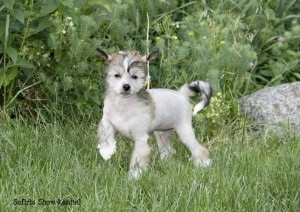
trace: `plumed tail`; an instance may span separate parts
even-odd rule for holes
[[[208,82],[200,81],[195,81],[188,84],[186,84],[181,87],[180,92],[185,96],[188,98],[195,95],[196,94],[201,94],[201,99],[199,103],[194,107],[193,115],[195,115],[206,106],[210,103],[210,101],[212,94],[212,88]]]

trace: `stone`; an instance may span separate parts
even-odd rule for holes
[[[277,134],[281,134],[284,131],[288,130],[292,130],[300,136],[300,82],[296,82],[292,83],[287,83],[272,87],[266,87],[251,94],[243,97],[239,100],[240,108],[241,113],[245,113],[247,119],[251,119],[255,125],[261,127],[266,130],[266,129],[270,129]]]

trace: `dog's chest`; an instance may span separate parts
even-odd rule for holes
[[[148,128],[149,122],[151,117],[148,110],[146,106],[145,106],[140,102],[126,102],[126,104],[116,104],[116,102],[112,103],[113,102],[107,102],[104,108],[104,112],[106,116],[110,121],[113,125],[115,129],[124,135],[130,138],[135,136],[133,134],[143,131]]]

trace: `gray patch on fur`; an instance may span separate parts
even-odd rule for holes
[[[154,114],[155,108],[152,98],[147,90],[144,89],[140,90],[137,94],[138,98],[149,108],[149,112],[150,112],[152,118],[154,118]]]

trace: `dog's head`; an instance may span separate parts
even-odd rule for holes
[[[100,49],[97,49],[97,54],[108,62],[104,70],[105,71],[107,88],[110,91],[112,91],[121,96],[126,97],[130,96],[136,93],[141,90],[144,86],[147,74],[147,63],[149,60],[153,59],[158,55],[158,51],[151,52],[149,55],[141,56],[138,52],[134,51],[121,51],[115,54],[111,55],[106,54],[105,52]]]

